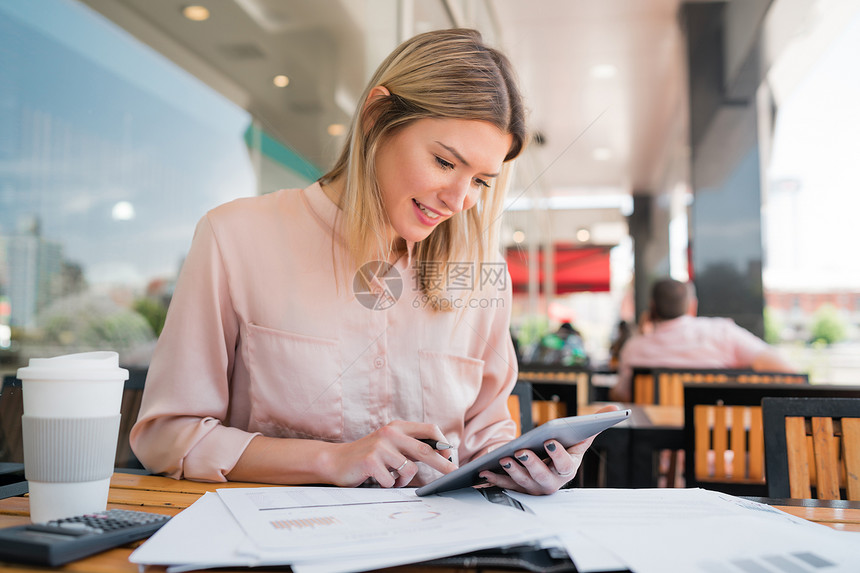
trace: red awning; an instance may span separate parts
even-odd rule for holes
[[[610,247],[599,246],[581,247],[570,245],[556,245],[554,251],[555,271],[555,293],[560,294],[575,292],[606,292],[610,290]],[[506,258],[512,281],[514,293],[528,292],[528,276],[529,254],[526,249],[508,248]],[[543,249],[538,251],[538,281],[542,288],[544,278],[543,259]]]

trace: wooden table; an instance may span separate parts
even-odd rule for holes
[[[230,483],[207,484],[182,480],[178,481],[163,477],[116,473],[112,480],[108,508],[134,509],[172,515],[176,514],[193,503],[205,492],[227,487],[259,487],[266,484]],[[835,529],[860,532],[860,502],[818,502],[806,500],[806,507],[797,500],[771,500],[781,504],[790,503],[795,505],[775,505],[781,509],[814,522],[822,523]],[[58,570],[79,573],[105,573],[120,572],[137,573],[137,566],[128,561],[129,556],[138,542],[71,563]],[[12,497],[0,501],[0,527],[23,524],[29,521],[29,503],[27,497]],[[405,573],[453,573],[455,569],[421,566],[405,566],[390,570]],[[50,569],[4,563],[0,563],[0,573],[23,573]],[[160,571],[164,568],[148,567],[149,571]],[[247,573],[248,569],[238,569]]]
[[[844,531],[860,532],[860,501],[833,500],[793,499],[784,499],[753,497],[745,497],[751,500],[770,505],[788,513],[807,520],[825,525],[837,530]]]

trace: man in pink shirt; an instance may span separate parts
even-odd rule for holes
[[[672,279],[663,279],[653,284],[648,319],[649,328],[647,332],[634,336],[621,349],[618,382],[609,395],[615,401],[630,402],[632,393],[631,383],[633,367],[638,367],[751,369],[761,371],[792,372],[794,368],[783,360],[772,347],[748,331],[736,325],[730,318],[696,317],[696,301],[689,285]]]

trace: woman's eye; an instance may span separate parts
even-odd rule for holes
[[[454,164],[451,163],[437,156],[435,158],[437,163],[444,169],[449,170],[454,168]]]
[[[475,185],[480,186],[478,187],[490,188],[490,184],[486,181],[481,179],[475,179],[474,181]]]

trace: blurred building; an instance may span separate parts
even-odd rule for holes
[[[31,219],[21,225],[18,233],[7,236],[0,236],[0,249],[5,253],[5,268],[0,268],[7,276],[0,276],[0,283],[5,289],[9,307],[9,325],[15,327],[35,328],[37,313],[49,305],[62,289],[61,281],[63,274],[63,249],[61,243],[47,240],[41,236],[38,220]]]
[[[847,336],[855,335],[860,325],[860,288],[848,290],[836,289],[818,292],[765,290],[766,304],[780,328],[780,335],[786,339],[806,340],[809,336],[810,330],[818,314],[828,308],[833,309],[848,330]]]

